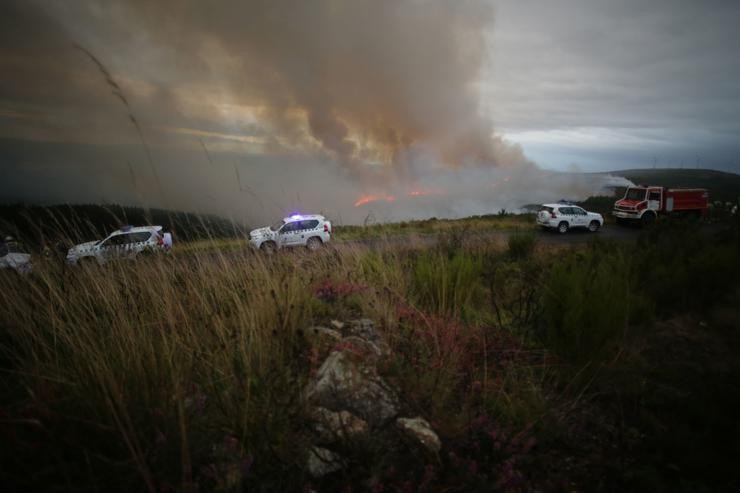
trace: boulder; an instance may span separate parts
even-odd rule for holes
[[[376,329],[373,321],[369,319],[360,319],[351,321],[345,331],[345,333],[348,337],[355,336],[375,345],[380,350],[381,356],[387,356],[390,352],[390,348]]]
[[[356,354],[358,354],[364,357],[377,358],[381,357],[383,353],[382,349],[372,342],[357,336],[349,336],[342,339],[341,346]]]
[[[367,433],[368,429],[367,422],[359,418],[346,410],[342,410],[337,412],[321,407],[316,407],[311,412],[310,417],[313,423],[313,429],[319,441],[323,443],[333,443],[337,441],[350,439]]]
[[[310,403],[336,411],[347,410],[352,412],[373,426],[380,426],[397,415],[398,409],[398,399],[395,394],[378,375],[374,366],[363,365],[352,360],[350,356],[340,351],[333,351],[327,358],[317,372],[315,379],[310,382],[306,391],[306,397]]]
[[[432,429],[430,424],[424,419],[419,416],[414,418],[397,418],[396,425],[403,435],[409,439],[419,444],[429,452],[435,454],[439,452],[441,448],[441,442],[438,436]]]
[[[341,456],[325,448],[314,446],[309,449],[306,467],[311,476],[317,479],[331,473],[342,469],[343,463]]]
[[[308,338],[319,340],[326,340],[332,342],[337,342],[342,339],[342,335],[339,331],[325,327],[321,326],[312,326],[306,330]]]

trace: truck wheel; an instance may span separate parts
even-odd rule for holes
[[[655,214],[651,213],[644,213],[641,219],[641,223],[643,227],[646,227],[652,225],[655,221]]]
[[[600,223],[596,220],[592,220],[594,221],[591,221],[588,227],[588,230],[593,233],[593,232],[597,232],[600,228]]]
[[[312,237],[307,240],[306,246],[309,251],[314,251],[322,247],[322,242],[320,238],[316,237]]]
[[[560,222],[558,226],[558,231],[560,234],[564,234],[568,231],[569,227],[567,222],[563,221],[564,222]]]
[[[260,249],[263,252],[269,255],[273,254],[276,250],[276,244],[272,241],[266,241],[261,244]]]

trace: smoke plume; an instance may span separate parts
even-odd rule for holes
[[[352,0],[256,0],[209,3],[196,0],[135,0],[102,9],[97,2],[83,0],[64,4],[44,3],[16,8],[37,25],[33,47],[16,47],[46,66],[47,77],[32,84],[54,84],[63,98],[44,99],[42,127],[19,127],[14,137],[46,143],[35,147],[33,165],[63,175],[62,181],[86,181],[109,201],[130,201],[144,195],[152,205],[167,196],[171,206],[225,214],[261,222],[294,209],[310,209],[334,214],[351,223],[360,220],[377,200],[353,206],[364,197],[394,197],[388,219],[487,212],[532,202],[532,192],[556,183],[525,158],[520,148],[495,135],[491,120],[481,112],[478,85],[487,62],[486,41],[494,20],[491,4],[483,0]],[[95,151],[68,151],[76,166],[90,165],[84,176],[71,177],[59,171],[60,146],[95,146]],[[562,196],[586,190],[574,183],[538,195]],[[7,86],[21,96],[29,92],[27,81]],[[100,188],[95,182],[115,182],[120,176],[121,186]],[[7,74],[20,69],[11,60],[4,65]],[[123,110],[110,95],[112,80],[114,96],[126,103]],[[33,180],[26,167],[22,179]],[[131,120],[139,134],[131,133]],[[601,188],[595,182],[588,191]]]

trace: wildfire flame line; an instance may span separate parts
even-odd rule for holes
[[[380,193],[376,194],[371,194],[363,195],[356,200],[353,207],[361,207],[367,204],[381,201],[390,202],[396,202],[396,196],[389,194]],[[446,195],[445,191],[438,190],[414,189],[406,193],[407,196],[412,197],[416,197],[434,195]]]

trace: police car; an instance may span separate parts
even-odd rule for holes
[[[310,250],[316,250],[331,240],[331,224],[323,215],[309,215],[293,214],[270,226],[256,229],[251,231],[249,237],[249,242],[252,247],[263,251],[270,252],[286,247],[296,247],[303,246]]]
[[[76,265],[83,262],[102,264],[115,259],[131,259],[139,257],[143,253],[162,251],[169,251],[172,247],[172,237],[170,233],[164,232],[162,226],[143,226],[139,227],[125,226],[113,232],[102,240],[83,243],[70,248],[66,256],[67,262],[71,265]]]

